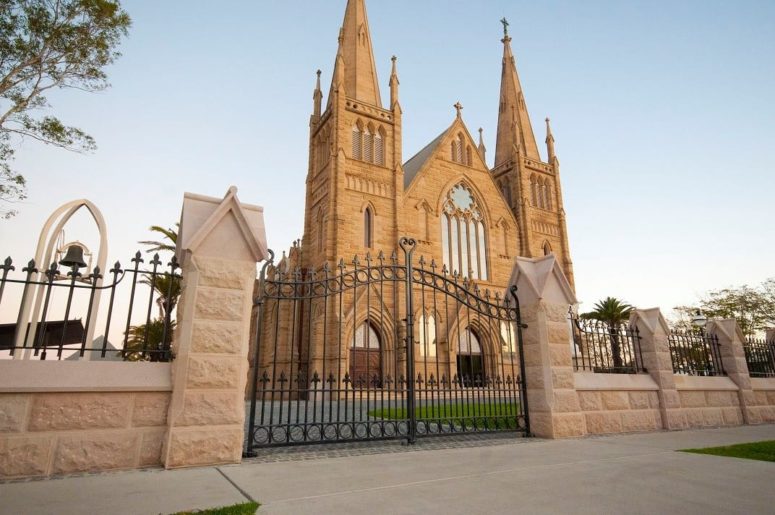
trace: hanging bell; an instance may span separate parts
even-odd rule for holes
[[[76,267],[81,268],[85,268],[87,265],[84,259],[84,249],[79,245],[72,245],[67,248],[65,256],[59,262],[60,265],[72,268]]]

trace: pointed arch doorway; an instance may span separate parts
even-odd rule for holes
[[[353,341],[351,343],[349,373],[355,387],[364,386],[381,387],[382,377],[381,339],[378,330],[368,321],[363,321],[356,330]]]
[[[479,386],[483,386],[484,370],[484,360],[481,343],[476,333],[471,328],[467,328],[461,335],[458,343],[457,364],[458,377],[463,386],[468,387]]]

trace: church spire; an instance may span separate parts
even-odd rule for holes
[[[390,109],[394,109],[395,105],[399,100],[399,88],[400,82],[398,78],[397,69],[397,57],[393,55],[392,59],[392,69],[389,86],[390,85],[391,100],[390,101]]]
[[[348,97],[377,107],[382,107],[380,93],[365,4],[365,0],[348,0],[343,24],[340,32],[337,65],[339,65],[339,54],[344,62],[344,88]]]
[[[554,146],[555,140],[551,129],[550,120],[547,116],[546,121],[546,141],[548,158],[548,162],[551,164],[553,163],[556,156],[555,153],[555,148]]]
[[[321,112],[321,107],[323,95],[321,88],[321,70],[317,70],[317,74],[316,87],[313,94],[313,116],[319,119]]]
[[[504,37],[502,41],[504,48],[498,129],[496,144],[495,166],[516,158],[515,151],[524,153],[530,159],[541,160],[527,110],[511,47],[511,38],[508,34],[508,22],[504,19],[500,21],[504,24]]]

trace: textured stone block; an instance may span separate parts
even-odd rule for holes
[[[580,413],[566,413],[562,414],[556,414],[552,416],[553,430],[553,438],[566,438],[582,436],[586,434],[586,427],[584,415]]]
[[[768,405],[775,406],[775,391],[767,391],[766,394],[767,399],[767,403]]]
[[[572,359],[569,345],[562,345],[554,344],[549,346],[550,362],[551,366],[572,367]]]
[[[653,409],[657,409],[660,407],[659,398],[659,393],[655,391],[650,391],[652,392],[648,392],[649,403],[649,407]],[[670,393],[675,400],[675,406],[670,407],[680,407],[679,401],[680,402],[676,391],[666,393]]]
[[[651,407],[650,402],[649,392],[629,392],[629,403],[631,408],[636,410],[647,409]]]
[[[762,390],[761,390],[754,391],[756,405],[759,406],[766,406],[768,403],[768,399],[767,392]]]
[[[583,411],[599,411],[603,409],[602,401],[600,392],[588,391],[578,391],[579,402],[580,406]]]
[[[234,429],[220,429],[196,430],[172,429],[169,444],[169,450],[165,467],[170,468],[212,465],[234,463],[239,463],[241,457],[243,437],[243,432],[241,428]]]
[[[684,409],[668,409],[665,413],[665,417],[663,420],[664,428],[670,430],[679,430],[689,428],[689,422]]]
[[[145,432],[142,436],[139,461],[139,466],[155,466],[161,464],[161,456],[164,439],[166,433],[166,429],[161,429],[152,431]]]
[[[0,478],[29,477],[46,475],[53,438],[49,436],[18,436],[10,437],[0,436]]]
[[[53,469],[53,474],[60,474],[130,468],[134,466],[137,460],[138,439],[141,435],[137,432],[121,432],[117,431],[104,434],[98,434],[86,432],[70,436],[60,437],[56,448]]]
[[[27,405],[30,398],[30,394],[0,394],[0,433],[15,432],[19,432],[23,430],[26,417]]]
[[[547,321],[559,323],[564,323],[567,327],[568,321],[568,306],[561,304],[550,304],[546,303],[544,306],[544,310],[546,317]]]
[[[205,392],[187,391],[185,395],[183,413],[176,425],[187,426],[242,424],[244,416],[244,408],[242,398],[237,392]]]
[[[654,411],[646,409],[648,410],[635,410],[625,411],[621,413],[622,430],[626,432],[649,431],[657,429]]]
[[[735,407],[726,407],[721,409],[722,416],[724,425],[742,425],[743,421],[743,418],[739,408]]]
[[[552,368],[552,381],[554,389],[571,389],[575,388],[574,373],[571,368]]]
[[[212,287],[226,289],[243,289],[251,284],[256,274],[255,265],[240,262],[212,259],[194,258],[199,271],[199,286]]]
[[[202,320],[238,321],[242,319],[244,311],[244,303],[247,293],[240,291],[223,290],[211,288],[200,288],[197,292],[194,318]]]
[[[702,408],[692,408],[688,409],[685,409],[687,424],[688,422],[689,427],[696,428],[705,426],[705,420],[703,410]]]
[[[567,323],[561,323],[551,322],[547,324],[548,340],[550,344],[564,344],[568,349],[570,340],[568,324]]]
[[[119,428],[128,427],[132,393],[62,393],[60,394],[42,394],[34,396],[29,425],[29,431],[71,430],[78,429]]]
[[[132,421],[132,426],[137,427],[160,426],[166,425],[168,411],[171,393],[138,393],[135,398]]]
[[[553,393],[554,399],[554,411],[560,413],[578,412],[581,411],[579,404],[577,391],[573,390],[558,390]]]
[[[625,410],[630,408],[629,400],[629,396],[627,392],[611,391],[603,391],[601,395],[604,408],[608,410]]]
[[[720,408],[707,408],[703,410],[704,425],[710,427],[718,427],[724,425],[724,419]]]
[[[681,403],[682,407],[687,408],[695,408],[706,407],[707,403],[704,391],[680,391]]]
[[[244,360],[238,357],[211,357],[193,356],[189,358],[188,369],[187,387],[194,389],[228,389],[237,387],[240,379],[241,364]]]
[[[591,412],[585,414],[586,422],[586,429],[589,434],[599,434],[618,433],[622,432],[621,412]]]
[[[242,327],[240,323],[228,322],[204,321],[194,321],[193,327],[191,345],[192,352],[205,354],[209,353],[216,354],[240,354],[242,349],[243,342]]]
[[[707,405],[710,407],[726,407],[730,406],[737,405],[736,398],[737,396],[737,392],[718,391],[710,391],[706,393]],[[733,402],[733,396],[735,399]]]

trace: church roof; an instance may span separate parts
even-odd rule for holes
[[[425,164],[432,156],[435,151],[449,131],[449,129],[447,129],[425,147],[416,154],[403,165],[404,173],[404,185],[406,189]]]

